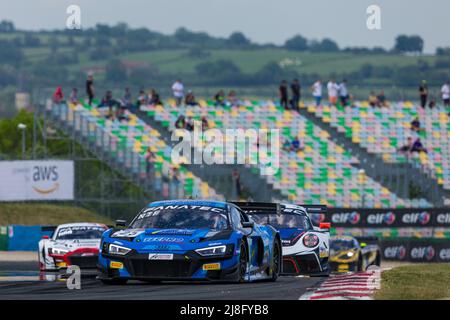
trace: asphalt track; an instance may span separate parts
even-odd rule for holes
[[[0,299],[5,300],[9,299],[14,300],[84,300],[105,299],[160,300],[185,299],[200,300],[209,299],[218,300],[222,299],[233,300],[257,300],[262,299],[266,300],[275,299],[297,300],[307,291],[317,286],[325,278],[295,277],[281,277],[275,282],[260,282],[237,284],[228,284],[200,282],[165,282],[154,284],[136,281],[131,281],[124,285],[104,285],[99,281],[95,279],[95,275],[91,273],[82,273],[81,290],[68,290],[64,279],[43,280],[36,270],[36,264],[28,262],[0,262]],[[47,278],[55,278],[53,274],[47,274]]]

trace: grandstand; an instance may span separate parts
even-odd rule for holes
[[[72,128],[109,158],[114,160],[116,168],[129,172],[136,182],[160,197],[195,197],[220,199],[233,197],[233,193],[219,184],[214,180],[218,165],[210,167],[180,166],[179,190],[174,191],[171,183],[168,191],[163,181],[174,181],[171,173],[174,166],[171,162],[171,147],[167,139],[179,114],[200,121],[203,116],[207,118],[211,127],[222,129],[233,128],[280,129],[282,141],[297,137],[304,143],[304,149],[298,152],[280,151],[280,169],[275,175],[259,176],[273,194],[264,194],[264,201],[277,199],[290,202],[307,204],[324,203],[331,207],[352,208],[360,207],[389,208],[430,207],[436,205],[432,200],[424,197],[414,199],[398,192],[376,176],[362,170],[365,160],[334,139],[333,132],[308,119],[304,114],[284,109],[271,101],[242,101],[239,106],[215,106],[212,101],[200,100],[198,105],[177,107],[170,99],[164,106],[156,105],[141,106],[141,110],[136,115],[127,111],[125,120],[119,121],[106,119],[103,109],[85,104],[48,106],[53,116],[65,127]],[[411,103],[394,104],[391,108],[373,109],[362,101],[356,108],[350,108],[303,105],[301,110],[346,135],[354,144],[363,148],[372,154],[379,154],[383,162],[390,163],[410,162],[429,175],[445,188],[449,186],[448,137],[448,121],[442,108],[424,111],[414,107]],[[430,150],[427,156],[409,159],[398,155],[395,148],[410,134],[409,124],[417,115],[424,124],[425,131],[419,133]],[[156,156],[151,179],[147,177],[145,156],[148,146]],[[258,176],[259,172],[258,167],[247,165],[240,172]],[[244,181],[244,185],[262,183],[253,181]]]

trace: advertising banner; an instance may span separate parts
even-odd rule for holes
[[[0,161],[0,201],[16,201],[39,200],[74,200],[74,165],[73,161],[50,160],[44,160],[42,161]]]
[[[320,222],[331,222],[333,227],[353,227],[376,228],[405,227],[412,227],[416,228],[427,227],[450,227],[450,208],[434,209],[349,209],[329,208],[327,214],[316,214],[312,215],[313,222],[316,224]]]

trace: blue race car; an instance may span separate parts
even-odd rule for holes
[[[279,233],[272,226],[256,224],[249,216],[234,204],[225,202],[192,200],[174,200],[170,201],[160,201],[151,203],[140,212],[125,229],[109,229],[102,235],[98,264],[100,280],[106,284],[122,284],[131,279],[147,281],[174,280],[200,280],[242,282],[261,280],[275,281],[281,271],[282,255],[282,247]],[[118,221],[118,225],[125,225],[124,221]]]

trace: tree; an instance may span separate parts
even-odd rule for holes
[[[423,39],[420,36],[416,35],[410,36],[404,35],[400,35],[396,38],[395,42],[394,51],[405,53],[422,53],[423,49],[424,43]]]
[[[11,21],[6,20],[2,20],[0,23],[0,32],[6,32],[4,33],[13,32],[15,31],[15,27],[13,22]]]
[[[339,51],[339,47],[338,47],[337,43],[330,39],[326,38],[319,42],[314,42],[310,45],[310,49],[311,51],[322,52],[335,52]]]
[[[240,32],[235,32],[231,34],[227,41],[228,44],[235,47],[245,47],[250,45],[251,43],[251,41],[247,38],[246,38],[244,34]]]
[[[301,36],[301,35],[297,35],[287,40],[284,45],[286,49],[290,50],[299,51],[303,51],[308,49],[308,43],[307,39]]]
[[[115,83],[123,82],[127,80],[127,71],[125,66],[121,61],[117,59],[114,59],[109,61],[106,65],[105,69],[106,73],[106,79],[112,82],[117,82]]]
[[[13,43],[9,41],[5,40],[0,40],[0,64],[5,63],[5,64],[9,64],[18,65],[22,60],[24,56],[23,55],[22,50]]]

